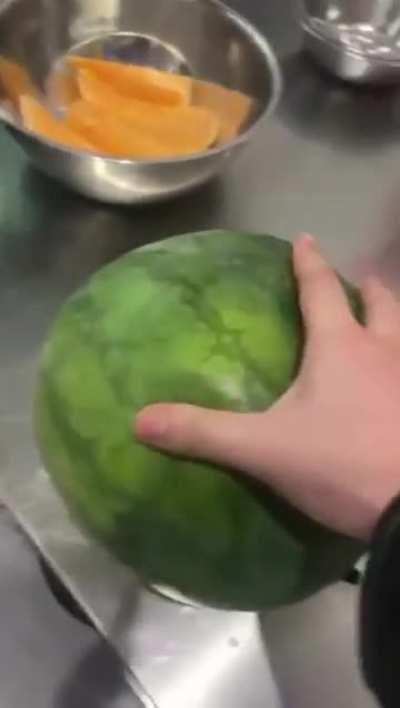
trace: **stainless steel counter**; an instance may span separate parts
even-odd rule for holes
[[[95,633],[63,611],[49,592],[30,544],[21,533],[9,514],[3,508],[0,512],[0,706],[7,708],[83,708],[139,708],[139,703],[135,701],[125,679],[123,670],[114,653]]]
[[[78,198],[34,172],[6,133],[0,132],[0,447],[1,475],[6,480],[23,471],[27,476],[37,468],[30,428],[30,407],[38,351],[49,323],[62,301],[89,273],[127,249],[178,232],[219,226],[262,230],[291,238],[299,229],[316,232],[333,263],[354,278],[367,269],[378,270],[388,282],[398,286],[400,271],[400,90],[371,91],[351,89],[326,77],[298,52],[300,38],[293,20],[294,3],[235,0],[232,4],[260,26],[272,41],[281,61],[287,85],[280,108],[224,179],[182,200],[161,207],[138,210],[107,208]],[[124,681],[122,668],[90,629],[73,620],[57,606],[41,577],[34,552],[16,529],[6,512],[0,513],[0,704],[12,708],[114,707],[136,704]],[[268,651],[269,669],[277,684],[282,708],[371,708],[373,701],[362,689],[358,676],[354,643],[357,591],[342,583],[301,606],[270,615],[262,623],[262,639]],[[246,705],[237,694],[231,708],[276,708],[272,690],[263,704],[248,697]],[[188,708],[175,700],[176,708]]]

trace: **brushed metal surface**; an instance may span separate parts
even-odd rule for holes
[[[82,625],[64,611],[48,591],[37,560],[30,543],[5,509],[0,508],[0,617],[1,623],[0,646],[0,705],[5,708],[112,708],[143,708],[142,704],[133,697],[123,666],[117,656],[95,631]]]
[[[0,130],[0,419],[1,493],[36,537],[62,575],[137,674],[144,697],[149,694],[163,708],[163,700],[175,700],[174,708],[187,708],[185,696],[205,700],[206,686],[200,682],[209,663],[208,708],[227,705],[233,708],[313,708],[370,708],[375,704],[361,684],[355,645],[357,590],[341,583],[306,603],[261,619],[252,617],[219,618],[209,631],[209,614],[201,626],[194,616],[174,606],[159,604],[145,592],[138,600],[131,574],[105,558],[103,552],[79,541],[57,505],[49,518],[49,504],[40,505],[41,494],[45,492],[32,439],[30,413],[38,353],[50,322],[67,296],[94,270],[128,249],[174,233],[216,227],[233,227],[270,232],[290,238],[301,229],[320,235],[322,246],[334,265],[353,278],[375,269],[390,286],[400,287],[400,95],[397,89],[357,92],[323,75],[299,51],[303,40],[295,16],[295,4],[231,1],[267,34],[280,58],[287,86],[279,108],[224,178],[179,201],[152,209],[135,210],[110,208],[80,199],[31,169],[20,149]],[[86,654],[74,645],[75,629],[52,633],[53,663],[68,674],[72,666],[64,651],[65,644],[76,647],[75,665],[84,664]],[[8,679],[16,686],[24,681],[24,669],[15,653]],[[45,694],[41,708],[65,707]],[[19,554],[9,565],[10,573],[19,567]],[[0,631],[0,649],[5,653],[4,636]],[[188,667],[191,650],[197,661]],[[0,575],[6,561],[0,553]],[[241,690],[237,689],[237,676],[243,677]],[[113,706],[108,696],[100,706]],[[152,608],[148,624],[142,620]],[[222,690],[230,698],[224,705]],[[0,699],[5,700],[0,681]],[[136,621],[127,621],[132,612]]]
[[[142,204],[170,199],[199,186],[223,170],[248,142],[261,122],[274,110],[280,94],[280,79],[278,65],[267,41],[250,23],[217,0],[190,1],[186,0],[102,0],[67,0],[55,2],[40,0],[15,0],[0,10],[0,54],[28,69],[38,88],[45,94],[49,77],[54,68],[70,52],[144,64],[168,70],[182,71],[198,78],[217,82],[250,95],[255,101],[253,114],[236,139],[224,145],[199,153],[174,159],[150,160],[116,159],[69,149],[37,137],[1,111],[0,116],[36,166],[84,195],[106,202],[122,204]]]
[[[372,708],[374,704],[361,685],[354,651],[356,627],[357,595],[352,587],[342,583],[297,606],[259,615],[191,607],[166,601],[140,586],[132,572],[113,560],[103,549],[86,539],[71,523],[45,472],[39,468],[24,483],[20,476],[18,487],[13,480],[3,480],[2,496],[17,515],[24,529],[80,604],[98,630],[118,652],[130,672],[127,678],[136,697],[141,700],[145,708],[215,708],[228,705],[234,708],[307,708],[323,704],[331,708],[353,705]],[[346,691],[337,694],[337,676],[325,670],[333,650],[335,666]],[[302,682],[297,681],[301,670]]]

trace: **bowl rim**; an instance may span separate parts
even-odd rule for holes
[[[345,54],[360,59],[366,60],[372,64],[376,65],[385,66],[400,67],[400,59],[389,59],[370,55],[360,50],[353,48],[349,48],[345,46],[339,41],[325,35],[309,24],[308,20],[303,18],[300,23],[301,26],[304,32],[310,36],[338,50],[341,50]]]
[[[141,159],[120,158],[94,151],[72,148],[43,137],[19,124],[11,118],[7,120],[3,115],[0,120],[7,124],[8,128],[46,147],[51,148],[67,156],[106,160],[108,164],[155,167],[161,165],[181,165],[197,160],[220,156],[240,146],[249,140],[258,128],[261,122],[275,111],[283,91],[283,77],[278,59],[270,43],[263,33],[258,30],[253,23],[238,12],[230,8],[221,0],[207,0],[209,4],[214,5],[218,12],[226,14],[241,31],[251,38],[253,42],[261,51],[264,61],[265,68],[271,78],[271,94],[269,100],[253,123],[233,140],[229,142],[210,149],[174,157]],[[92,37],[93,39],[100,38],[109,33],[101,33]]]

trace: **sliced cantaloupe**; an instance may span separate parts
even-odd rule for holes
[[[45,138],[72,148],[94,150],[95,146],[77,131],[73,130],[62,121],[54,117],[52,113],[45,108],[36,98],[29,95],[22,95],[19,102],[21,115],[25,128]]]
[[[127,97],[116,91],[113,84],[100,79],[96,73],[89,69],[80,69],[77,73],[77,81],[78,91],[80,98],[102,109],[110,110],[117,113],[130,114],[134,115],[139,114],[149,120],[153,119],[155,115],[162,116],[181,110],[181,107],[161,105],[146,101],[137,98]]]
[[[152,68],[133,65],[99,59],[71,55],[67,60],[69,64],[77,69],[88,69],[95,73],[98,78],[112,86],[115,92],[122,94],[127,98],[134,98],[154,103],[174,106],[190,104],[191,98],[191,81],[180,75],[157,70]]]
[[[169,158],[194,152],[193,143],[182,142],[178,145],[172,140],[165,137],[166,129],[164,124],[163,131],[157,131],[146,121],[131,114],[108,111],[106,114],[100,106],[82,100],[71,105],[66,117],[67,125],[84,136],[106,154],[122,158],[150,159]]]
[[[229,89],[214,83],[194,79],[192,82],[192,101],[193,105],[206,107],[215,112],[219,119],[220,125],[218,136],[218,142],[222,144],[229,142],[237,136],[250,118],[255,104],[254,99],[240,92]]]
[[[106,114],[96,106],[80,99],[71,105],[66,115],[66,124],[72,130],[84,135],[87,140],[97,145],[99,151],[108,155],[120,158],[149,159],[170,157],[170,151],[167,146],[162,145],[150,136],[136,131],[129,120],[125,120],[114,113],[107,112]]]
[[[19,108],[25,127],[44,137],[72,148],[96,150],[108,155],[121,158],[152,159],[176,157],[201,152],[216,144],[229,142],[236,137],[250,116],[255,103],[249,96],[206,81],[196,80],[152,69],[103,60],[72,56],[49,77],[48,92],[53,105],[66,111],[65,120],[59,120],[42,104],[27,72],[13,62],[0,58],[0,77],[4,86],[8,88],[7,95]]]
[[[19,111],[19,100],[21,95],[29,95],[34,97],[38,97],[38,92],[29,74],[26,69],[16,62],[0,56],[0,82],[6,96],[12,103],[15,110]]]
[[[50,76],[47,82],[47,94],[52,105],[58,110],[66,110],[72,103],[80,98],[79,89],[77,81],[77,75],[75,70],[68,66],[64,66],[55,70]]]
[[[146,141],[151,140],[164,146],[167,154],[173,156],[190,154],[208,149],[215,141],[219,131],[219,121],[214,112],[200,106],[164,107],[138,100],[125,98],[114,91],[109,85],[102,81],[91,71],[81,69],[78,73],[78,81],[80,93],[84,100],[97,107],[102,115],[106,112],[110,116],[114,116],[128,122],[138,138],[141,134]]]

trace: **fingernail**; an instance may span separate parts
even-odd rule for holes
[[[302,245],[308,247],[314,247],[316,244],[315,238],[310,234],[308,233],[300,233],[298,237],[298,242]]]
[[[167,430],[167,421],[165,416],[159,411],[148,409],[150,410],[145,410],[139,413],[135,421],[135,432],[138,438],[144,441],[152,442],[153,441],[157,441],[164,437]]]

